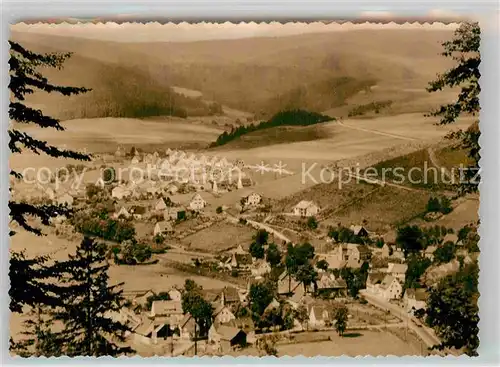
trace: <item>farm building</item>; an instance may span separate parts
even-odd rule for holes
[[[310,201],[303,200],[293,207],[293,214],[296,216],[305,217],[309,217],[317,215],[319,213],[320,209],[314,202]]]
[[[323,274],[316,283],[315,293],[324,297],[334,297],[332,298],[341,297],[347,297],[347,285],[344,279],[340,278],[337,279],[333,274],[327,275],[328,274]]]

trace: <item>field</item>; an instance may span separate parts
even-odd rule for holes
[[[248,249],[255,231],[248,227],[243,225],[236,225],[224,222],[220,222],[208,228],[186,237],[182,241],[183,245],[190,250],[197,250],[214,253],[225,251],[231,248],[235,248],[239,245]]]
[[[347,331],[345,337],[339,337],[334,331],[330,332],[311,333],[300,334],[302,339],[307,339],[307,334],[312,338],[320,335],[332,338],[327,341],[296,343],[291,344],[277,345],[278,357],[286,356],[295,357],[299,356],[310,357],[323,356],[327,357],[342,356],[348,356],[352,357],[363,356],[394,356],[417,355],[423,355],[423,351],[418,343],[408,343],[388,331],[374,331],[363,330],[351,332]],[[231,352],[230,356],[259,356],[258,352],[254,347],[235,352]]]
[[[366,227],[375,232],[383,233],[393,226],[404,224],[415,217],[424,214],[428,200],[432,193],[423,191],[408,191],[403,189],[386,186],[380,188],[361,200],[357,200],[347,207],[342,209],[334,214],[326,223],[334,224],[339,222],[347,224],[367,222]]]

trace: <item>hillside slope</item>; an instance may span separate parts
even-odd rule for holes
[[[318,112],[344,105],[349,98],[357,95],[375,84],[381,87],[374,96],[369,94],[367,104],[374,99],[392,99],[398,97],[400,91],[417,89],[422,91],[427,82],[449,65],[447,60],[440,55],[442,42],[452,37],[451,31],[424,30],[360,30],[294,36],[176,43],[172,42],[156,43],[121,43],[36,34],[13,32],[11,38],[34,45],[39,49],[70,51],[84,58],[142,73],[160,86],[178,86],[201,91],[205,98],[237,109],[254,113],[259,118],[265,118],[280,110],[294,108],[302,108]],[[82,70],[77,73],[73,72],[74,79],[89,73]],[[411,95],[412,102],[428,95]],[[404,106],[398,108],[399,113],[404,112]],[[391,86],[392,92],[383,87]]]

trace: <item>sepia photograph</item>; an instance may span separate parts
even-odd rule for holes
[[[9,39],[9,234],[10,355],[19,357],[138,356],[144,357],[297,356],[477,356],[479,344],[479,159],[480,25],[471,19],[444,23],[307,22],[175,23],[75,22],[51,19],[11,24]]]

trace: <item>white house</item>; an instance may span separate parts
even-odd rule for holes
[[[230,322],[232,320],[236,319],[236,317],[235,316],[227,306],[220,305],[214,310],[213,315],[215,324],[216,323],[220,323],[222,324]]]
[[[131,215],[126,208],[122,206],[120,210],[113,215],[114,218],[116,219],[122,217],[129,219]]]
[[[263,259],[259,259],[261,260],[256,260],[253,264],[251,270],[251,274],[254,276],[263,276],[271,272],[271,267],[269,263]]]
[[[173,229],[172,225],[169,222],[163,221],[159,222],[157,222],[154,228],[153,234],[155,235],[153,236],[162,235],[173,233]]]
[[[99,177],[96,182],[95,185],[96,186],[101,189],[104,189],[105,185],[105,183],[102,177]]]
[[[206,201],[204,200],[200,194],[195,194],[191,200],[189,204],[189,206],[192,210],[196,211],[201,210],[207,205]]]
[[[167,207],[167,206],[164,199],[162,198],[160,198],[155,204],[155,208],[154,206],[155,211],[163,211],[168,208]]]
[[[247,206],[256,206],[260,204],[262,200],[262,196],[260,194],[253,192],[248,195],[246,195],[242,196],[242,202],[244,202],[244,205]]]
[[[402,294],[402,287],[400,282],[394,277],[390,275],[386,275],[383,280],[379,287],[379,293],[378,295],[382,298],[387,301],[400,298]]]
[[[437,247],[437,246],[432,245],[427,247],[424,252],[424,256],[432,261],[433,261],[434,257],[434,252],[436,251]]]
[[[111,194],[112,197],[120,200],[126,197],[130,196],[131,192],[126,188],[122,186],[118,186],[114,188],[113,187]]]
[[[293,213],[295,216],[306,217],[317,215],[320,210],[319,206],[317,206],[314,202],[310,201],[302,200],[293,208]]]
[[[401,282],[403,283],[405,282],[406,272],[408,268],[407,264],[388,263],[387,273],[391,275]]]
[[[328,324],[333,322],[334,318],[334,307],[330,305],[326,304],[310,304],[308,307],[309,318],[308,323],[310,327],[317,328],[324,327]]]
[[[71,207],[73,203],[74,199],[69,193],[64,193],[64,194],[58,197],[57,202],[60,205],[66,205],[69,207]]]
[[[182,294],[177,288],[173,288],[168,291],[168,292],[170,299],[174,301],[181,301],[182,299]]]
[[[428,294],[425,288],[421,288],[413,289],[408,287],[405,291],[403,298],[404,306],[407,312],[413,312],[420,309],[426,309],[427,305],[426,303],[428,298]]]
[[[138,165],[140,163],[140,159],[138,155],[137,157],[136,155],[132,158],[131,163],[133,165]]]

